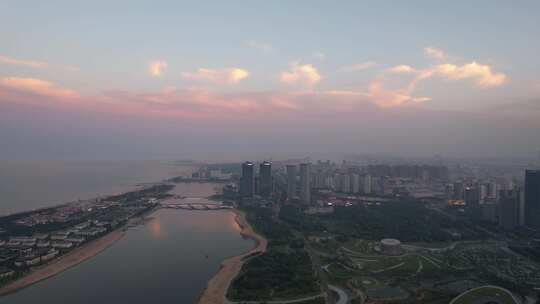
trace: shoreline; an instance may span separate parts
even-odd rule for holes
[[[267,248],[267,240],[263,237],[255,232],[245,217],[245,214],[241,211],[235,209],[231,211],[236,215],[235,220],[241,229],[240,234],[244,237],[255,241],[254,247],[244,253],[223,260],[217,273],[208,281],[207,286],[203,291],[198,301],[198,304],[223,304],[228,302],[226,299],[226,294],[233,279],[237,276],[245,262],[243,258],[258,251],[264,253]]]
[[[14,293],[39,282],[59,274],[66,270],[75,266],[95,256],[106,249],[124,236],[125,232],[123,226],[101,237],[79,247],[59,257],[55,260],[49,263],[37,267],[33,269],[27,274],[16,280],[0,288],[0,297]]]
[[[14,293],[39,282],[57,275],[97,255],[109,247],[122,238],[125,234],[127,229],[133,224],[138,225],[142,221],[159,209],[154,208],[142,214],[131,219],[125,224],[110,232],[79,247],[78,247],[67,253],[58,257],[50,262],[36,267],[30,270],[30,272],[0,288],[0,298],[7,295]]]

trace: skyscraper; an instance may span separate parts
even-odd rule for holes
[[[464,197],[465,203],[467,207],[467,212],[469,215],[471,219],[478,220],[481,218],[480,195],[480,191],[478,188],[474,187],[466,187],[464,193]]]
[[[253,163],[248,161],[242,164],[242,174],[240,182],[240,195],[243,197],[253,197],[255,188],[254,185],[255,184],[254,179],[254,167]]]
[[[353,173],[351,176],[351,192],[354,193],[359,193],[360,189],[360,177],[357,173]]]
[[[499,204],[498,208],[499,220],[499,224],[502,228],[507,229],[513,229],[519,226],[519,220],[520,194],[519,190],[501,190],[499,196]]]
[[[288,165],[286,166],[287,180],[287,195],[289,199],[291,199],[296,196],[296,178],[297,174],[296,165]]]
[[[350,193],[351,191],[351,186],[350,175],[346,173],[342,174],[341,174],[340,178],[341,188],[340,186],[341,192],[347,193]]]
[[[259,177],[259,194],[262,196],[266,196],[264,197],[270,196],[273,190],[273,185],[271,169],[271,163],[267,161],[264,161],[264,162],[260,164]]]
[[[457,200],[461,200],[464,199],[464,186],[463,182],[455,182],[454,185],[454,193],[453,198]]]
[[[311,202],[311,195],[310,178],[311,164],[309,163],[304,163],[300,164],[300,198],[303,203],[308,204]]]
[[[540,228],[540,170],[526,170],[525,175],[525,193],[524,197],[525,209],[525,225],[532,228]]]
[[[370,174],[363,176],[362,191],[364,194],[368,194],[372,193],[372,178]]]

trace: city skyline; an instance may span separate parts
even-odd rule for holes
[[[179,156],[217,159],[224,154],[239,154],[238,158],[269,157],[264,153],[272,147],[282,155],[297,155],[307,150],[316,153],[382,153],[390,151],[409,156],[425,156],[439,154],[450,157],[533,157],[540,148],[540,81],[536,56],[540,49],[537,20],[538,2],[526,1],[517,6],[500,1],[436,4],[419,1],[411,3],[365,3],[343,2],[338,6],[322,2],[310,4],[284,2],[239,4],[223,3],[204,4],[163,2],[158,5],[132,2],[77,4],[62,1],[51,4],[32,4],[9,1],[1,9],[0,76],[0,135],[6,147],[0,154],[0,159],[171,159]],[[224,151],[212,153],[218,147]]]

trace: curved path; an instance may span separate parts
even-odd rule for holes
[[[337,300],[336,304],[345,304],[349,303],[349,297],[347,293],[342,289],[336,286],[332,285],[328,285],[328,288],[333,291],[337,293],[339,297],[338,302]]]
[[[289,300],[285,300],[265,301],[240,301],[236,302],[228,301],[228,303],[235,304],[233,303],[244,304],[263,304],[261,303],[270,304],[284,304],[301,303],[310,300],[312,300],[323,297],[326,295],[323,293],[315,295],[307,297]]]
[[[467,295],[472,292],[485,288],[497,289],[505,293],[511,297],[514,303],[512,304],[523,304],[520,300],[515,297],[513,293],[506,289],[498,286],[490,285],[485,285],[468,290],[462,293],[453,299],[452,300],[449,304],[454,304],[459,302],[456,301],[458,301],[463,297]]]

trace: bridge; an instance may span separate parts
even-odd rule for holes
[[[161,206],[163,208],[174,209],[195,210],[214,210],[229,209],[233,209],[233,207],[231,206],[227,206],[219,204],[207,203],[162,203]]]

